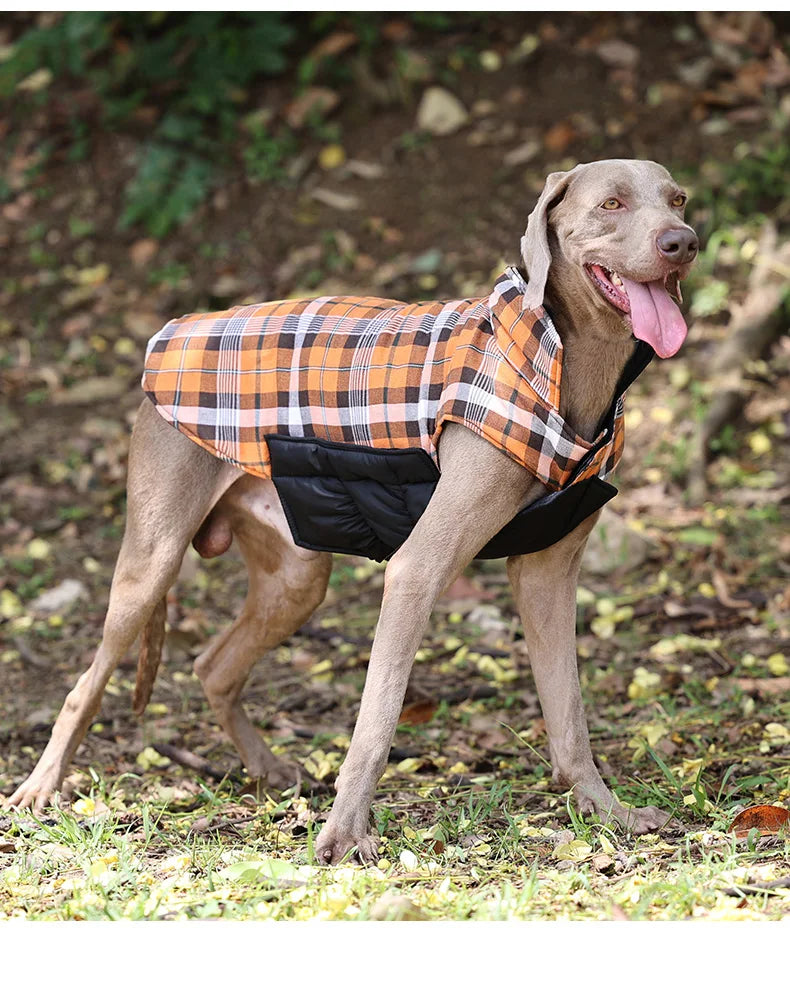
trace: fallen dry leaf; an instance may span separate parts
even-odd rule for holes
[[[317,61],[327,57],[335,56],[343,52],[357,43],[358,39],[355,33],[341,31],[335,31],[316,44],[307,57]]]
[[[727,831],[735,833],[736,838],[745,838],[752,829],[758,829],[760,836],[771,835],[777,832],[785,826],[790,826],[790,811],[783,807],[766,805],[750,806],[736,816]]]
[[[306,89],[286,107],[284,114],[288,125],[295,129],[301,129],[312,115],[323,117],[331,112],[340,103],[340,96],[333,90],[325,87],[313,86]]]
[[[577,134],[575,129],[568,121],[561,121],[550,127],[544,136],[543,140],[545,148],[551,153],[560,154],[564,153],[576,138]]]
[[[464,575],[460,575],[448,588],[443,595],[444,600],[476,599],[483,600],[494,600],[495,598],[491,592],[481,587],[474,581]]]
[[[432,719],[438,707],[436,702],[429,700],[421,700],[404,707],[399,718],[399,723],[403,723],[416,724],[428,722]]]
[[[778,695],[790,691],[790,677],[780,677],[778,678],[761,679],[755,678],[736,678],[732,680],[741,690],[749,694],[758,694],[762,696],[769,696]]]

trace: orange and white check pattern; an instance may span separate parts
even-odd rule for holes
[[[543,308],[532,310],[523,307],[525,282],[517,269],[508,266],[487,298],[406,303],[376,298],[344,296],[253,304],[215,313],[195,313],[171,321],[149,341],[142,386],[162,416],[206,450],[256,476],[271,477],[266,434],[320,438],[333,442],[379,448],[423,448],[436,461],[438,439],[447,421],[464,425],[510,456],[553,491],[596,474],[604,479],[617,465],[623,446],[622,398],[618,402],[613,432],[603,431],[591,444],[572,431],[559,412],[563,348],[555,327]]]

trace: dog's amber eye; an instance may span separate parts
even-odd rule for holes
[[[605,201],[601,206],[604,210],[616,210],[623,207],[621,203],[618,199],[614,198],[610,198]]]
[[[671,203],[673,207],[680,208],[686,205],[687,200],[687,196],[683,193],[679,193],[673,198]]]

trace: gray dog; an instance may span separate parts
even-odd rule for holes
[[[416,650],[435,602],[463,568],[510,524],[532,515],[532,546],[502,545],[524,632],[546,725],[555,781],[573,789],[579,808],[642,833],[665,825],[669,817],[656,807],[629,809],[616,801],[593,762],[580,691],[575,646],[577,572],[586,541],[608,493],[597,499],[621,425],[623,378],[632,372],[636,349],[668,357],[680,347],[687,329],[672,299],[698,250],[697,236],[684,220],[686,196],[663,166],[648,161],[608,160],[549,175],[522,240],[523,274],[514,270],[489,307],[472,304],[477,342],[467,345],[479,362],[527,379],[534,427],[521,439],[547,467],[546,476],[522,463],[509,440],[524,417],[522,392],[502,395],[499,376],[491,383],[479,369],[450,381],[454,401],[442,424],[403,423],[415,450],[370,451],[392,471],[394,455],[422,454],[419,466],[435,469],[435,479],[407,529],[383,549],[393,554],[386,570],[384,595],[354,736],[336,782],[337,799],[316,843],[321,862],[335,863],[354,850],[362,862],[377,858],[369,827],[370,804],[386,763]],[[241,438],[261,450],[261,472],[205,433],[224,410],[199,398],[185,406],[186,383],[179,374],[178,408],[145,399],[134,427],[129,457],[127,526],[114,576],[101,644],[91,665],[67,697],[38,765],[7,802],[10,806],[44,808],[60,788],[73,755],[97,711],[110,674],[138,634],[143,640],[136,709],[142,709],[150,691],[164,632],[165,598],[191,540],[202,555],[219,555],[236,537],[249,572],[249,591],[241,615],[194,663],[208,699],[251,776],[280,789],[296,783],[300,769],[268,748],[242,708],[241,692],[254,662],[301,626],[324,598],[332,558],[303,529],[315,515],[309,499],[299,515],[276,476],[308,447],[307,471],[335,444],[309,439],[299,415],[297,438],[282,442],[282,426]],[[553,539],[534,535],[536,522],[557,525],[547,507],[575,487],[592,496]],[[467,321],[451,305],[415,306],[434,317],[424,352],[438,339],[450,347]],[[236,309],[205,331],[203,348],[222,348],[239,317],[277,317],[276,304]],[[380,344],[388,331],[371,336],[372,325],[391,315],[394,301],[368,301],[375,312],[359,336]],[[408,502],[404,487],[415,488],[410,475],[399,478],[394,498]],[[158,335],[148,353],[152,360],[172,342]],[[328,307],[335,338],[347,321]],[[552,454],[562,451],[562,475],[552,477]],[[494,440],[486,420],[497,418],[503,442]],[[589,466],[599,475],[580,482],[578,468]],[[332,411],[346,418],[343,399],[335,399]],[[272,419],[283,420],[292,409],[279,407]],[[552,383],[558,405],[546,408]],[[299,310],[309,319],[309,301]]]

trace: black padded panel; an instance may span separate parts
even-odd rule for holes
[[[299,438],[271,435],[266,437],[271,459],[272,476],[296,544],[311,549],[367,557],[379,561],[389,558],[404,542],[428,504],[439,478],[439,470],[424,449],[378,449],[346,444],[336,444],[315,438]],[[612,486],[595,477],[546,495],[521,511],[481,551],[478,558],[497,558],[540,551],[559,541],[618,493]]]

